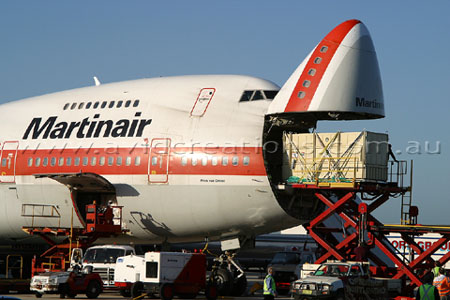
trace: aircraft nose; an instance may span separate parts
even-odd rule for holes
[[[353,20],[349,20],[342,23],[332,30],[324,39],[330,42],[338,44],[340,43],[340,46],[371,52],[376,52],[369,32],[366,26],[360,21],[355,19]]]

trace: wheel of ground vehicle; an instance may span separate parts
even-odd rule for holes
[[[240,277],[235,279],[234,282],[232,290],[232,296],[242,296],[245,292],[247,288],[247,280],[245,274]]]
[[[233,287],[233,276],[231,272],[229,270],[225,269],[218,269],[214,276],[214,281],[216,282],[217,286],[217,291],[218,295],[225,296],[231,295],[231,294]]]
[[[138,281],[134,283],[133,284],[131,288],[131,297],[134,298],[138,297],[139,296],[143,293],[144,289],[143,283],[139,281]]]
[[[38,292],[35,293],[36,298],[41,298],[42,296],[42,294]]]
[[[205,290],[205,295],[208,300],[216,300],[218,296],[218,292],[217,287],[215,284],[207,284]]]
[[[173,298],[174,294],[174,289],[172,284],[168,284],[164,283],[166,284],[162,284],[160,288],[160,298],[163,300],[170,300]]]
[[[100,283],[96,281],[90,281],[87,287],[86,294],[87,297],[91,299],[97,298],[99,294],[100,294],[102,289]]]
[[[132,297],[131,296],[131,290],[126,289],[122,289],[121,291],[120,289],[120,295],[126,298]]]

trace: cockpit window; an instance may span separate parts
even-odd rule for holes
[[[278,92],[279,91],[270,90],[266,90],[265,92],[264,90],[265,97],[268,99],[274,99]]]
[[[253,94],[253,91],[244,91],[244,92],[241,97],[240,102],[249,101],[250,101]]]
[[[279,91],[269,90],[265,91],[259,90],[246,90],[248,91],[244,91],[240,99],[240,102],[244,102],[260,100],[270,100],[274,99],[274,98],[278,92]]]

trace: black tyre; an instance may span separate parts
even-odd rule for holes
[[[120,295],[126,298],[132,297],[131,296],[131,290],[125,289],[121,290],[120,291]]]
[[[218,292],[217,287],[215,284],[207,284],[206,288],[205,289],[205,295],[208,300],[216,300],[218,296]]]
[[[67,290],[68,288],[66,283],[62,283],[58,285],[58,292],[60,296],[60,299],[64,299],[67,294]]]
[[[339,290],[336,297],[336,300],[345,300],[345,295],[343,290]]]
[[[134,283],[131,288],[131,297],[133,298],[137,298],[135,297],[141,296],[144,291],[144,286],[142,282],[138,281]]]
[[[232,296],[243,296],[245,293],[247,289],[247,280],[245,274],[244,275],[234,280],[234,284],[232,290]]]
[[[216,282],[218,295],[223,296],[227,296],[231,295],[233,288],[233,276],[231,272],[226,269],[218,269],[214,276],[214,281]]]
[[[35,293],[36,298],[41,298],[42,296],[42,294],[38,292]]]
[[[95,281],[90,281],[87,287],[86,294],[86,296],[90,299],[94,299],[98,297],[98,295],[102,292],[102,288],[99,282]]]
[[[174,289],[172,284],[162,284],[160,288],[160,298],[163,300],[172,300],[172,299],[174,295]]]

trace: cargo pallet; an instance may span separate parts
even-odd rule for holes
[[[66,271],[70,264],[71,249],[76,248],[86,249],[99,238],[115,236],[126,232],[122,227],[122,206],[112,206],[101,208],[96,203],[86,205],[86,221],[83,228],[63,227],[44,227],[30,226],[21,228],[30,235],[36,235],[40,237],[50,245],[50,248],[38,257],[35,256],[32,261],[32,276],[38,273]],[[113,210],[118,210],[119,214],[118,218],[114,217]],[[40,215],[30,215],[34,219]]]
[[[348,260],[354,260],[361,259],[355,249],[361,250],[372,263],[371,272],[377,276],[398,279],[403,279],[405,295],[411,295],[414,288],[421,285],[424,278],[435,264],[431,256],[450,240],[450,226],[426,226],[417,224],[418,208],[411,205],[411,187],[403,187],[403,177],[407,172],[400,171],[395,174],[391,172],[389,178],[394,180],[383,183],[371,182],[358,182],[354,180],[345,184],[337,184],[317,181],[315,182],[289,183],[289,188],[313,191],[314,197],[326,206],[325,210],[311,221],[306,227],[309,234],[326,252],[316,260],[316,264],[322,263],[329,259]],[[401,225],[384,225],[371,214],[394,195],[401,196]],[[399,233],[411,250],[411,256],[401,255],[386,237],[389,233]],[[424,250],[414,241],[415,237],[431,232],[441,234],[441,238],[434,242],[428,249]],[[331,228],[324,225],[325,221],[333,215],[338,217],[344,228]],[[438,260],[443,266],[450,258],[450,251]],[[396,170],[404,170],[405,162],[396,162],[400,166]],[[397,266],[388,268],[386,257]],[[338,238],[338,234],[343,234],[342,238]],[[375,248],[380,251],[369,251]],[[359,194],[361,201],[357,200]]]

